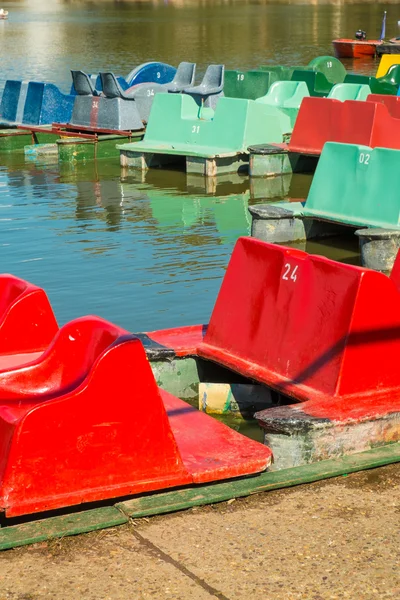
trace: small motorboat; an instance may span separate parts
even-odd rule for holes
[[[8,14],[9,14],[7,10],[0,8],[0,19],[4,19],[3,20],[8,18]]]
[[[382,44],[385,36],[386,24],[386,10],[384,13],[380,38],[376,39],[368,40],[366,32],[360,29],[356,31],[354,39],[344,38],[336,39],[332,41],[335,56],[338,58],[361,58],[367,56],[373,57],[377,52],[377,47]]]
[[[375,57],[377,46],[383,44],[381,40],[364,40],[341,38],[332,41],[335,56],[338,58],[361,58],[367,56]]]

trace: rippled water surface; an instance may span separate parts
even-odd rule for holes
[[[146,330],[207,321],[234,243],[238,236],[249,234],[248,204],[288,196],[299,198],[307,194],[311,178],[303,176],[250,184],[247,176],[233,176],[222,179],[214,186],[207,185],[203,179],[176,172],[151,171],[144,177],[121,171],[117,159],[69,167],[25,161],[23,153],[6,158],[0,154],[0,185],[1,271],[10,272],[45,287],[60,323],[83,314],[96,313],[132,330]],[[176,65],[183,59],[197,62],[201,73],[210,62],[224,62],[228,67],[249,68],[263,63],[304,64],[316,55],[331,54],[331,39],[337,36],[350,35],[361,26],[373,37],[377,34],[384,5],[375,3],[365,4],[218,1],[184,2],[98,2],[22,0],[1,4],[10,11],[9,21],[0,21],[1,68],[0,88],[7,78],[37,79],[54,82],[66,91],[70,86],[69,68],[78,68],[91,72],[110,70],[125,75],[135,66],[148,60],[157,59]],[[327,244],[309,246],[312,250],[350,261],[357,261],[357,249],[352,242],[336,250]],[[373,60],[346,65],[351,70],[373,72],[376,66]]]

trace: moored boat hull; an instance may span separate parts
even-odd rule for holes
[[[379,40],[360,40],[341,38],[332,41],[335,57],[340,58],[359,58],[367,56],[374,56],[376,53],[376,49],[382,42]]]

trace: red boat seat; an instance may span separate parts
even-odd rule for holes
[[[400,149],[400,119],[391,116],[386,105],[374,102],[363,102],[351,100],[342,101],[326,98],[305,97],[301,104],[288,147],[290,152],[294,152],[311,155],[320,155],[324,144],[329,141],[365,145],[373,148],[377,146],[396,149]]]
[[[12,369],[0,371],[0,401],[13,400],[19,401],[34,397],[36,402],[39,398],[48,399],[56,395],[60,395],[77,387],[85,378],[99,356],[121,336],[128,335],[125,331],[97,317],[83,317],[70,322],[59,329],[54,339],[45,352],[32,362]]]
[[[36,353],[44,350],[51,342],[58,329],[57,323],[50,304],[44,290],[12,275],[4,274],[0,276],[0,355],[5,355],[27,353]]]
[[[166,488],[251,474],[265,470],[271,462],[271,452],[267,447],[246,438],[158,388],[143,347],[139,339],[114,325],[96,317],[85,317],[74,321],[61,328],[47,350],[32,363],[0,371],[0,508],[9,517]]]
[[[232,369],[249,378],[266,384],[299,401],[314,399],[325,403],[340,397],[344,402],[356,404],[365,396],[400,398],[400,374],[397,363],[400,352],[400,297],[398,285],[400,265],[395,268],[393,279],[374,271],[340,263],[300,251],[266,243],[250,238],[240,238],[235,247],[216,302],[204,340],[199,346],[198,355]]]
[[[366,101],[384,104],[387,108],[390,115],[398,120],[400,117],[400,96],[389,95],[385,94],[368,94]]]

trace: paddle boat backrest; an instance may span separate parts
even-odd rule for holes
[[[111,72],[102,72],[99,74],[101,79],[103,94],[108,98],[121,98],[125,100],[132,100],[132,96],[128,92],[123,90],[115,75]]]
[[[322,73],[325,77],[329,83],[334,84],[340,83],[344,81],[346,74],[346,70],[344,66],[338,58],[330,56],[319,56],[310,61],[308,65],[307,64],[307,69],[311,69],[314,71]]]
[[[388,110],[389,114],[396,119],[400,119],[400,97],[386,94],[369,94],[367,98],[367,102],[371,102],[384,104]]]
[[[291,79],[293,81],[304,81],[307,85],[309,90],[310,96],[326,96],[329,92],[333,86],[333,84],[327,80],[326,76],[322,73],[318,71],[305,70],[294,70]]]
[[[168,64],[159,62],[147,62],[135,67],[125,78],[127,88],[137,84],[153,82],[161,84],[170,83],[175,75],[176,73],[176,68]]]
[[[256,100],[258,103],[262,103],[288,108],[299,108],[300,105],[303,98],[310,95],[308,89],[307,84],[303,81],[276,81],[271,86],[267,94],[263,97]]]
[[[396,86],[399,86],[400,82],[400,65],[398,64],[393,64],[388,70],[386,74],[378,79],[379,82],[392,84]]]
[[[252,238],[238,238],[220,289],[204,339],[198,348],[199,356],[214,361],[254,380],[267,384],[300,401],[311,399],[326,402],[341,398],[348,406],[356,406],[362,397],[373,395],[389,398],[389,389],[396,395],[400,385],[397,354],[400,349],[400,294],[393,280],[376,271],[336,262],[320,256],[313,256],[299,250],[266,243]]]
[[[84,96],[89,95],[99,95],[95,88],[93,83],[90,78],[88,74],[82,71],[78,70],[71,70],[71,73],[73,81],[73,85],[78,96],[79,94]]]
[[[2,274],[0,277],[0,320],[4,315],[8,311],[10,307],[17,299],[17,298],[22,296],[29,286],[28,282],[8,274]]]
[[[209,65],[201,82],[198,86],[191,86],[184,89],[183,93],[188,94],[196,98],[197,97],[203,105],[215,109],[219,97],[223,95],[224,79],[224,72],[225,68],[224,65]]]
[[[348,100],[342,102],[335,99],[309,97],[303,99],[289,144],[289,151],[319,156],[325,143],[329,141],[352,144],[359,144],[371,147],[390,148],[400,148],[400,120],[390,115],[388,107],[380,103],[367,101],[363,102]]]
[[[22,122],[22,117],[27,87],[27,83],[15,80],[7,80],[4,87],[0,107],[0,118],[3,122],[8,121],[12,123],[17,122]]]
[[[400,64],[400,59],[399,55],[384,54],[381,57],[380,61],[375,77],[379,79],[387,74],[390,67],[395,64],[395,65]]]
[[[8,274],[1,274],[0,279],[0,355],[25,353],[41,351],[47,348],[58,331],[58,326],[50,304],[44,290],[28,282]]]
[[[173,93],[178,93],[182,92],[185,88],[190,87],[194,85],[196,68],[196,63],[182,62],[178,66],[176,73],[171,83],[167,84],[168,92]]]
[[[0,371],[0,400],[25,400],[34,397],[48,398],[66,393],[76,388],[83,381],[98,358],[119,339],[123,341],[134,337],[124,330],[97,317],[90,316],[77,319],[68,323],[59,329],[52,342],[47,349],[40,357],[28,364],[12,369]]]
[[[370,93],[371,95],[371,90],[369,86],[364,84],[352,83],[339,83],[334,85],[327,97],[332,98],[343,101],[348,100],[352,100],[365,101]]]

